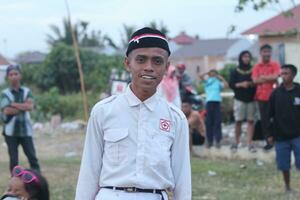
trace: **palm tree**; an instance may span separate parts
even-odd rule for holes
[[[50,46],[54,46],[58,43],[64,43],[68,45],[72,45],[72,36],[70,28],[70,24],[69,20],[64,18],[63,21],[63,28],[61,31],[60,28],[56,25],[50,25],[50,28],[54,34],[54,36],[47,34],[47,42]],[[73,31],[74,29],[76,39],[78,40],[78,34],[77,25],[73,25]]]
[[[89,33],[87,32],[89,23],[85,21],[80,21],[80,22],[73,25],[72,26],[72,27],[74,31],[76,40],[77,40],[79,45],[85,47],[98,47],[103,48],[104,46],[105,40],[105,36],[102,36],[101,30],[97,31],[93,30]],[[50,25],[50,29],[51,29],[54,35],[47,34],[47,43],[52,47],[59,43],[64,43],[68,45],[72,45],[73,44],[71,31],[70,28],[70,21],[67,19],[63,19],[63,27],[62,31],[57,25]]]
[[[161,32],[166,35],[167,38],[167,34],[169,33],[169,30],[165,24],[162,23],[164,22],[160,22],[159,26],[158,23],[156,21],[152,21],[147,25],[151,28],[156,29],[160,31]]]
[[[124,24],[123,25],[123,32],[120,34],[122,35],[121,38],[121,44],[123,49],[125,49],[127,47],[128,43],[129,39],[130,41],[131,36],[134,32],[136,28],[134,27],[136,26],[132,26]]]

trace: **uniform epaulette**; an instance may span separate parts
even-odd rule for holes
[[[97,103],[100,105],[106,104],[114,100],[117,96],[118,95],[113,95],[104,99]]]
[[[184,114],[179,108],[174,105],[170,103],[168,103],[171,109],[177,113],[180,117],[182,119],[186,118]]]

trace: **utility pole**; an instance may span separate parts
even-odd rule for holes
[[[73,42],[73,46],[75,55],[78,68],[80,80],[81,91],[83,103],[84,113],[84,120],[87,121],[88,119],[88,107],[86,93],[85,89],[84,76],[82,68],[81,60],[80,60],[78,43],[76,39],[74,31],[72,25],[71,19],[71,15],[68,2],[69,1],[65,0],[67,11],[69,26],[71,33]]]

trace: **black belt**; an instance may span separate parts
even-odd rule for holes
[[[106,186],[104,187],[100,187],[103,188],[108,189],[119,190],[131,193],[141,192],[142,193],[149,193],[158,194],[162,196],[162,200],[164,200],[163,192],[165,192],[165,190],[157,189],[143,189],[132,187],[116,187],[110,186]]]

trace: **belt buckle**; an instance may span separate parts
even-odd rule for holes
[[[125,191],[130,193],[138,191],[135,189],[137,188],[131,187],[129,188],[125,188]]]

